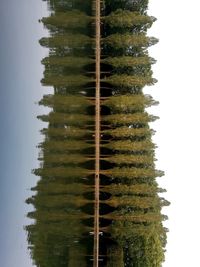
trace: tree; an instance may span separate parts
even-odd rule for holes
[[[107,186],[101,187],[101,191],[109,192],[113,195],[142,195],[140,194],[148,196],[156,195],[156,193],[159,193],[167,191],[158,187],[154,185],[150,185],[145,183],[130,185],[123,184],[119,183],[121,184],[112,184]]]
[[[108,219],[109,219],[117,221],[128,221],[136,223],[144,223],[159,222],[167,219],[167,216],[159,214],[158,212],[151,212],[144,214],[137,214],[134,212],[136,214],[116,214],[114,213],[100,216],[103,218]],[[119,213],[118,211],[117,213]]]
[[[108,122],[112,125],[114,126],[119,125],[126,125],[130,126],[132,125],[136,125],[135,127],[139,126],[140,125],[145,126],[148,122],[152,122],[159,118],[156,116],[150,115],[146,112],[136,112],[138,113],[118,114],[109,115],[102,117],[102,121],[104,121]],[[139,128],[142,126],[138,127]]]
[[[138,86],[143,87],[146,85],[152,85],[157,82],[157,80],[151,77],[136,76],[123,74],[121,75],[114,75],[107,77],[101,80],[108,83],[109,83],[114,86],[121,87],[129,87]]]
[[[79,75],[73,76],[75,75],[70,75],[66,76],[62,75],[58,76],[54,75],[49,75],[51,76],[47,76],[41,80],[42,85],[47,86],[72,86],[76,87],[78,86],[82,86],[90,82],[93,82],[94,80],[94,79],[81,75],[77,76]]]
[[[41,160],[49,164],[50,165],[55,164],[56,166],[65,165],[69,164],[78,165],[82,163],[84,163],[92,159],[86,156],[88,155],[80,154],[75,154],[57,153],[53,153],[49,152],[51,153],[44,153],[46,154],[42,157],[38,159]]]
[[[120,244],[126,245],[127,240],[131,239],[131,240],[135,237],[145,237],[147,238],[155,233],[160,236],[161,240],[165,239],[166,237],[166,233],[168,229],[164,228],[161,222],[153,222],[146,224],[137,224],[133,222],[129,221],[119,221],[115,220],[117,221],[113,221],[111,225],[107,228],[104,230],[110,233],[116,238],[118,238]]]
[[[87,148],[93,147],[93,145],[86,143],[83,141],[72,140],[66,141],[56,141],[50,140],[52,141],[46,141],[46,142],[39,145],[39,147],[43,149],[46,153],[46,149],[49,153],[50,150],[52,153],[59,152],[65,152],[67,156],[67,152],[72,153],[69,151],[80,151]]]
[[[116,34],[109,35],[109,36],[103,39],[102,38],[102,43],[111,47],[115,49],[122,49],[120,48],[126,49],[130,47],[148,47],[157,43],[158,41],[159,40],[153,37],[148,37],[144,34],[135,34],[135,35],[127,33],[125,34],[120,34],[116,33]]]
[[[42,129],[41,132],[42,134],[46,135],[46,137],[52,138],[54,137],[66,139],[64,138],[82,138],[86,135],[90,135],[94,132],[86,129],[82,129],[77,127],[70,126],[66,126],[64,127],[57,128],[51,127]]]
[[[141,152],[142,156],[144,151],[146,153],[151,155],[153,150],[155,147],[155,146],[150,140],[146,140],[142,141],[134,142],[130,140],[120,140],[118,141],[114,141],[109,143],[105,145],[104,146],[115,151],[126,152],[130,152],[129,154],[132,152]]]
[[[61,194],[69,197],[72,195],[81,195],[85,193],[86,192],[90,192],[92,188],[92,187],[79,183],[67,183],[63,184],[59,183],[56,181],[52,182],[48,182],[48,183],[41,182],[35,187],[30,190],[34,191],[38,191],[41,192],[42,195],[48,195],[48,194],[56,196],[59,194]]]
[[[130,67],[146,65],[148,66],[155,63],[156,61],[152,58],[146,55],[142,56],[134,57],[130,56],[108,57],[101,60],[103,64],[104,63],[111,65],[116,68],[126,67]]]
[[[120,167],[115,167],[110,170],[107,170],[101,171],[102,174],[107,175],[113,178],[113,179],[118,178],[123,179],[127,179],[144,178],[149,178],[162,177],[164,174],[164,172],[150,168],[136,168],[134,167],[130,168],[126,167],[118,168]]]
[[[165,200],[154,195],[155,196],[128,196],[125,195],[121,196],[117,196],[111,198],[111,199],[104,201],[109,205],[115,207],[121,207],[123,206],[134,207],[142,209],[147,209],[160,207],[169,205],[169,203],[165,201]]]
[[[49,31],[49,35],[39,40],[42,46],[49,48],[49,52],[42,62],[44,69],[42,85],[53,87],[53,94],[45,95],[38,104],[52,109],[48,114],[37,117],[48,124],[41,132],[44,136],[44,140],[38,146],[40,150],[39,156],[40,166],[32,172],[39,177],[36,184],[32,189],[34,195],[28,198],[26,202],[33,205],[33,210],[26,216],[35,221],[30,225],[26,227],[28,240],[32,258],[36,266],[41,267],[87,266],[92,258],[91,254],[93,249],[91,239],[94,232],[94,209],[100,212],[100,253],[106,256],[103,265],[109,267],[113,266],[146,267],[160,267],[164,259],[164,250],[166,243],[166,230],[162,222],[168,218],[162,214],[162,207],[170,204],[159,194],[166,191],[158,187],[157,178],[165,174],[155,168],[155,146],[151,138],[154,133],[148,124],[158,118],[148,113],[145,108],[158,104],[150,95],[144,95],[143,88],[147,85],[152,85],[157,81],[152,76],[151,65],[156,62],[148,54],[148,47],[154,44],[159,40],[147,35],[147,30],[156,19],[147,14],[148,0],[106,0],[101,3],[101,16],[100,21],[101,33],[100,46],[101,54],[100,67],[96,57],[99,40],[93,27],[98,20],[95,16],[94,1],[70,0],[47,0],[50,15],[40,20]],[[95,153],[100,151],[100,174],[99,188],[94,186],[94,181],[97,176],[98,166]],[[99,132],[95,126],[95,116],[97,109],[101,111]],[[100,100],[95,93],[96,83],[100,82]],[[100,146],[98,142],[97,137],[100,137]],[[97,194],[99,190],[99,206]],[[97,70],[99,65],[101,73]]]
[[[107,24],[112,28],[116,28],[114,27],[121,28],[132,28],[135,26],[139,26],[144,25],[148,28],[152,26],[153,23],[156,19],[153,17],[141,14],[138,12],[134,12],[127,10],[118,9],[111,13],[109,15],[104,18],[106,24]]]
[[[56,167],[52,168],[48,167],[50,168],[40,168],[33,170],[33,172],[35,175],[52,178],[61,177],[67,178],[68,177],[84,177],[91,173],[92,174],[93,172],[83,168],[79,168],[65,167]]]
[[[45,122],[48,122],[56,124],[61,124],[61,125],[66,127],[75,126],[80,126],[84,125],[88,122],[92,122],[94,119],[94,117],[89,115],[85,115],[73,114],[74,113],[70,114],[56,112],[52,112],[48,114],[50,115],[41,115],[37,116],[37,118]]]
[[[86,112],[86,108],[93,104],[92,102],[85,97],[84,96],[70,95],[65,95],[58,94],[54,95],[44,95],[42,99],[39,101],[39,105],[47,106],[53,108],[54,108],[58,111],[69,112]]]
[[[150,129],[148,128],[150,127],[134,128],[127,126],[122,126],[113,129],[107,130],[102,131],[103,134],[107,134],[110,135],[115,138],[120,138],[121,136],[121,139],[126,138],[144,137],[149,137],[155,133],[154,130]]]
[[[147,95],[139,94],[135,95],[127,94],[128,95],[114,96],[113,96],[103,102],[103,104],[109,107],[112,111],[112,112],[129,113],[137,111],[142,111],[145,109],[143,108],[149,107],[153,105],[157,105],[158,104],[151,96]]]
[[[50,208],[52,209],[56,209],[63,208],[67,206],[80,207],[93,202],[90,200],[88,200],[81,196],[77,196],[60,194],[61,195],[38,195],[34,197],[27,199],[27,203],[30,204],[34,204],[35,208],[46,209]]]
[[[75,246],[71,246],[69,250],[69,262],[68,267],[76,267],[78,266],[87,267],[87,264],[85,256],[86,256],[86,250],[84,246],[79,244]]]
[[[114,267],[119,266],[117,267],[122,267],[126,266],[124,264],[123,254],[123,250],[120,246],[114,245],[113,245],[109,247],[107,253],[108,260],[107,261],[107,265],[105,266],[110,267]]]
[[[75,34],[67,33],[69,34],[61,35],[62,34],[55,35],[51,37],[45,37],[41,38],[39,42],[42,46],[50,48],[63,47],[83,48],[87,45],[89,45],[93,44],[94,40],[86,35],[80,34]]]
[[[42,18],[42,23],[48,28],[52,25],[56,27],[62,28],[73,29],[82,28],[86,28],[88,25],[92,20],[92,18],[91,17],[86,15],[85,13],[78,10],[72,10],[74,11],[61,12],[57,12],[51,16]]]
[[[49,67],[50,65],[51,67],[51,68],[55,66],[71,68],[75,68],[79,69],[84,67],[86,65],[94,63],[94,60],[90,58],[84,56],[80,57],[70,56],[62,57],[64,56],[58,56],[52,55],[47,57],[46,57],[40,62],[44,65]]]
[[[148,4],[149,0],[133,0],[135,1],[129,0],[114,0],[116,1],[109,0],[105,0],[105,9],[110,11],[110,12],[120,8],[123,9],[127,10],[138,11],[143,14],[144,13],[145,13],[148,7]]]

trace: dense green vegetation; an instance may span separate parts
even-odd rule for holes
[[[147,30],[156,19],[147,14],[148,0],[133,1],[127,0],[104,0],[102,4],[101,49],[101,148],[100,175],[100,266],[135,267],[160,267],[164,259],[167,229],[163,225],[163,221],[168,218],[161,213],[162,207],[170,204],[159,194],[166,192],[157,184],[157,178],[163,176],[163,172],[155,168],[155,146],[151,138],[155,131],[149,128],[149,123],[158,118],[147,113],[146,108],[159,103],[150,96],[143,93],[143,88],[147,85],[152,85],[157,81],[152,76],[151,65],[156,62],[148,54],[147,48],[156,43],[158,39],[147,36]],[[92,0],[47,0],[48,7],[50,12],[49,17],[42,18],[41,22],[49,31],[49,36],[41,39],[40,44],[45,47],[49,48],[49,55],[42,60],[44,67],[44,76],[41,81],[44,86],[53,86],[54,94],[44,95],[39,104],[52,109],[49,113],[37,117],[48,124],[47,128],[40,130],[44,137],[44,141],[38,145],[40,152],[39,156],[40,168],[33,170],[34,174],[40,177],[36,186],[32,188],[33,194],[26,202],[33,205],[34,209],[28,215],[34,222],[26,227],[30,251],[34,263],[39,267],[67,267],[92,266],[93,242],[94,199],[95,121],[95,55],[94,4]]]

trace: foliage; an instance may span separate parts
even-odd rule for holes
[[[72,47],[77,48],[75,47],[84,48],[85,45],[91,45],[94,41],[93,39],[85,35],[81,34],[74,34],[68,33],[67,35],[63,35],[59,34],[51,37],[45,37],[41,38],[39,42],[42,46],[50,48],[61,47]]]
[[[155,148],[155,145],[149,140],[140,141],[134,142],[130,140],[116,140],[118,141],[113,141],[108,144],[104,145],[104,146],[108,148],[116,151],[133,152],[141,152],[145,151],[150,152]]]
[[[102,59],[102,62],[105,63],[112,65],[112,66],[117,68],[122,67],[130,67],[144,65],[150,65],[155,63],[155,61],[154,59],[147,56],[131,57],[133,56],[123,56],[119,57],[109,57]]]
[[[40,144],[39,147],[46,151],[56,152],[65,152],[67,156],[67,152],[72,151],[80,151],[80,150],[92,147],[93,145],[86,143],[83,141],[72,140],[58,141],[50,140]]]
[[[113,137],[120,138],[121,136],[121,139],[126,138],[143,137],[148,137],[154,134],[154,131],[150,129],[147,127],[140,128],[136,128],[125,126],[121,126],[123,127],[118,127],[113,129],[107,130],[102,131],[103,134],[108,134],[112,136]]]
[[[44,95],[42,99],[40,100],[39,105],[47,106],[53,108],[57,109],[55,110],[60,110],[66,112],[77,112],[77,111],[81,112],[85,111],[86,108],[92,104],[90,101],[83,96],[71,95],[59,95],[61,94],[52,95],[48,94],[50,95]]]
[[[85,258],[86,250],[84,247],[79,244],[78,245],[72,246],[70,247],[69,252],[69,262],[68,267],[77,267],[75,266],[87,267],[87,263]],[[78,258],[77,256],[78,254]]]
[[[110,156],[104,159],[105,160],[118,165],[130,165],[128,164],[141,165],[141,163],[144,167],[149,166],[153,166],[155,160],[152,154],[127,155],[128,154],[116,154],[112,156]]]
[[[62,208],[70,205],[74,206],[79,207],[91,202],[93,202],[88,200],[87,200],[80,196],[75,195],[77,196],[61,194],[59,195],[38,195],[37,198],[35,197],[28,199],[27,200],[28,203],[32,203],[37,208],[55,208],[53,209]]]
[[[58,27],[67,28],[69,29],[86,28],[88,24],[92,21],[91,17],[86,15],[85,13],[78,10],[72,10],[74,11],[62,12],[57,12],[51,16],[42,18],[42,22],[48,29],[48,25],[52,25]]]
[[[147,113],[137,112],[137,113],[130,114],[132,113],[124,114],[116,114],[104,116],[102,119],[104,121],[110,122],[112,126],[113,125],[128,125],[139,124],[143,124],[154,121],[159,118],[156,116],[150,115]]]
[[[62,178],[73,177],[82,177],[82,178],[86,176],[90,173],[92,173],[92,171],[89,171],[83,168],[61,167],[56,167],[52,168],[48,167],[50,168],[42,168],[33,170],[34,174],[39,176],[51,178],[64,177]]]
[[[48,137],[52,138],[54,137],[61,138],[59,137],[66,138],[82,138],[86,135],[89,135],[93,133],[92,131],[86,129],[82,129],[78,127],[68,126],[67,127],[53,128],[45,128],[41,130],[41,134],[42,133]]]
[[[114,212],[106,215],[102,215],[102,218],[109,219],[117,221],[128,221],[136,223],[144,223],[159,222],[167,219],[167,216],[159,214],[160,213],[154,212],[149,212],[145,214],[146,213],[138,213],[134,212],[134,216],[133,214],[122,214],[121,216],[117,210],[117,215],[115,211],[115,214]]]
[[[46,153],[44,157],[39,159],[42,160],[49,164],[63,165],[70,164],[77,164],[83,163],[91,159],[83,154],[69,154],[53,153],[55,154],[50,153]]]
[[[42,46],[49,48],[49,54],[41,61],[45,68],[41,82],[45,86],[53,86],[53,94],[46,95],[38,102],[41,106],[52,108],[49,113],[37,117],[48,124],[40,131],[44,136],[43,142],[39,145],[40,151],[39,156],[40,166],[32,172],[38,176],[37,183],[32,189],[34,195],[25,201],[33,206],[33,210],[26,215],[33,220],[31,225],[25,227],[27,232],[27,237],[33,261],[37,267],[74,267],[91,265],[93,249],[93,231],[94,211],[96,204],[94,195],[95,187],[95,115],[96,49],[94,23],[95,23],[94,1],[68,0],[46,0],[50,13],[48,17],[42,18],[41,22],[49,31],[49,35],[39,40]],[[100,238],[100,253],[106,254],[106,262],[102,264],[108,267],[120,266],[139,267],[161,267],[164,257],[167,229],[162,225],[167,216],[161,214],[162,207],[170,204],[159,194],[167,191],[158,187],[157,178],[163,176],[163,172],[155,169],[155,145],[151,139],[154,132],[150,127],[149,123],[159,118],[149,114],[145,109],[150,106],[158,104],[151,96],[143,94],[143,88],[147,85],[153,85],[156,81],[152,76],[151,66],[156,61],[149,56],[147,48],[158,42],[156,38],[148,37],[147,30],[156,19],[147,15],[148,0],[106,0],[101,3],[101,63],[100,88],[101,92],[100,107],[101,111],[100,154],[100,228],[102,232]]]
[[[108,261],[106,266],[109,267],[116,267],[116,266],[120,267],[124,267],[123,253],[123,249],[119,246],[115,245],[111,245],[113,246],[109,247],[107,253]]]
[[[83,125],[87,122],[92,121],[94,120],[93,116],[86,115],[72,114],[74,113],[70,114],[56,112],[52,112],[48,114],[50,115],[41,115],[37,116],[37,118],[45,122],[47,122],[59,124],[66,124],[66,127],[73,125],[77,126],[78,125]]]
[[[135,35],[127,33],[125,34],[120,34],[116,33],[116,34],[109,35],[109,36],[103,39],[102,38],[102,43],[107,45],[115,49],[127,48],[132,47],[148,47],[157,43],[158,41],[159,40],[153,37],[148,37],[144,34],[135,34]]]
[[[69,56],[64,57],[60,56],[55,56],[49,56],[44,58],[41,62],[43,65],[48,66],[55,66],[72,68],[83,68],[85,65],[94,63],[94,60],[90,58],[84,57],[85,56],[81,57]]]
[[[143,178],[151,178],[160,177],[164,175],[163,171],[156,170],[151,168],[139,168],[131,167],[133,168],[124,167],[120,168],[118,167],[114,167],[116,168],[112,168],[112,170],[105,170],[100,172],[111,177],[112,178],[128,179]]]
[[[149,28],[156,19],[152,17],[145,15],[141,14],[138,12],[132,12],[128,10],[127,10],[117,9],[119,10],[114,11],[104,18],[105,22],[106,23],[112,28],[116,27],[121,28],[132,28],[135,26],[143,25],[147,25],[148,27]]]
[[[126,196],[120,196],[118,197],[116,196],[104,202],[112,206],[117,207],[121,206],[136,207],[142,209],[147,209],[155,207],[166,206],[168,205],[168,202],[167,202],[163,199],[156,196],[142,196],[144,197],[136,196],[128,196],[124,195]]]
[[[150,76],[145,77],[141,76],[127,75],[126,74],[118,75],[116,74],[102,79],[102,81],[109,83],[114,86],[123,87],[128,87],[139,86],[143,87],[146,85],[152,85],[158,81]]]
[[[145,183],[141,183],[141,184],[128,185],[124,184],[112,184],[109,186],[102,187],[101,190],[102,191],[110,192],[113,195],[140,195],[140,194],[149,196],[154,195],[158,192],[164,192],[166,191],[162,189],[157,187],[157,186],[150,185]]]
[[[88,191],[91,191],[91,187],[83,184],[78,183],[74,183],[68,184],[70,183],[62,184],[57,182],[53,182],[43,183],[40,182],[36,187],[32,188],[33,191],[37,191],[42,192],[42,195],[48,195],[48,194],[57,196],[59,194],[65,194],[66,197],[68,193],[70,196],[71,194],[76,195],[80,195]]]
[[[151,96],[147,95],[139,94],[135,95],[127,94],[128,95],[114,96],[110,97],[109,99],[104,101],[104,104],[109,107],[110,107],[112,111],[116,112],[127,113],[135,111],[140,111],[144,110],[144,108],[154,105],[158,104]]]
[[[128,10],[137,11],[141,13],[143,13],[147,10],[148,6],[148,4],[149,0],[133,0],[135,1],[129,0],[118,0],[112,1],[114,0],[105,0],[105,8],[111,10],[122,9]]]
[[[41,83],[45,86],[82,86],[90,82],[94,81],[93,79],[82,75],[72,75],[68,76],[60,75],[61,76],[49,75],[51,76],[47,76],[41,80]]]

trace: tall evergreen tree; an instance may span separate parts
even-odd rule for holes
[[[27,237],[32,258],[37,267],[62,267],[95,266],[93,255],[94,215],[94,211],[97,203],[94,197],[96,191],[95,184],[95,134],[100,136],[100,179],[99,192],[100,227],[102,231],[99,235],[100,257],[99,266],[157,267],[161,267],[164,257],[167,230],[163,225],[163,221],[168,218],[162,214],[162,207],[170,204],[159,194],[167,191],[158,187],[157,178],[165,174],[155,168],[155,146],[151,138],[154,132],[149,126],[149,122],[155,121],[158,117],[148,114],[146,108],[159,103],[150,96],[143,93],[143,88],[156,82],[152,75],[151,65],[156,62],[148,54],[148,47],[157,43],[157,38],[147,36],[147,31],[156,19],[147,14],[148,0],[104,0],[101,4],[101,30],[100,49],[101,53],[100,66],[100,107],[101,111],[100,124],[100,133],[96,133],[95,122],[95,88],[97,80],[95,75],[97,71],[95,55],[97,49],[96,42],[96,34],[94,27],[96,21],[94,0],[46,0],[50,12],[49,16],[41,19],[42,24],[49,30],[49,36],[39,40],[40,44],[49,49],[49,53],[42,61],[44,68],[44,76],[41,82],[44,86],[53,86],[53,94],[44,95],[38,104],[51,108],[50,114],[41,115],[37,117],[48,124],[41,132],[44,136],[44,141],[38,146],[40,150],[39,157],[40,165],[38,169],[32,170],[34,174],[40,177],[36,185],[32,189],[34,195],[28,198],[26,202],[33,205],[34,210],[29,212],[27,216],[34,220],[32,224],[26,227]]]

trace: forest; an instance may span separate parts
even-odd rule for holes
[[[158,42],[157,38],[147,36],[148,30],[157,19],[148,14],[148,0],[103,0],[97,4],[98,0],[46,0],[50,16],[41,18],[40,22],[50,33],[39,40],[41,46],[48,48],[48,55],[40,61],[45,70],[41,82],[44,87],[53,87],[54,94],[45,94],[38,104],[50,108],[50,113],[38,115],[38,119],[48,123],[47,127],[40,130],[44,140],[38,146],[40,167],[32,171],[39,179],[26,203],[32,205],[33,210],[26,215],[32,219],[32,224],[26,226],[28,245],[33,263],[39,267],[115,267],[161,267],[164,261],[168,230],[163,224],[168,217],[162,213],[162,208],[170,204],[162,195],[167,191],[159,187],[157,179],[163,176],[164,172],[155,168],[155,151],[156,147],[151,138],[155,132],[148,124],[159,118],[147,112],[146,108],[159,103],[149,95],[143,93],[143,87],[154,85],[157,80],[153,77],[152,66],[157,61],[148,54],[148,48]],[[97,39],[97,9],[98,5],[100,14],[100,38]],[[99,67],[99,95],[97,95],[97,54],[100,58]],[[99,118],[97,122],[97,104],[99,100]],[[101,49],[97,51],[97,40]],[[98,181],[95,180],[98,171]],[[99,143],[95,140],[98,135]]]

